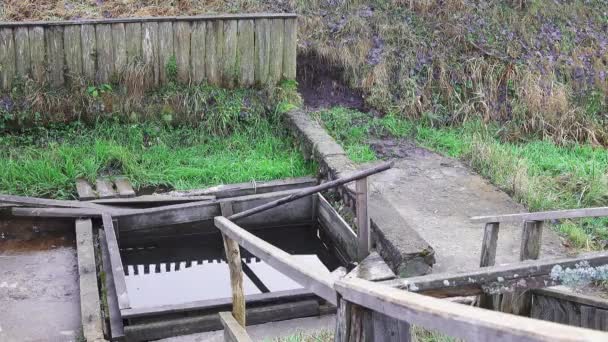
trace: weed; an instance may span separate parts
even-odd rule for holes
[[[172,55],[168,60],[165,66],[165,70],[167,78],[168,79],[170,83],[176,83],[177,81],[178,69],[176,57],[175,55]]]

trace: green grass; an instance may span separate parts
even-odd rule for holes
[[[74,196],[74,180],[80,176],[93,180],[100,174],[122,174],[128,176],[136,186],[169,185],[178,189],[191,189],[223,183],[231,183],[302,176],[314,173],[314,166],[307,163],[295,148],[292,140],[284,134],[281,124],[259,119],[252,125],[243,125],[224,136],[211,135],[205,128],[175,127],[151,123],[143,124],[125,124],[109,121],[100,122],[92,126],[76,123],[49,128],[37,128],[17,134],[6,134],[0,137],[0,193],[57,198],[70,198]]]
[[[379,118],[339,107],[313,114],[320,119],[333,137],[343,145],[351,158],[358,163],[375,159],[368,142],[371,137],[384,135],[413,139],[423,146],[443,154],[466,161],[479,173],[533,211],[578,208],[608,205],[608,150],[580,144],[557,145],[549,140],[532,139],[524,143],[505,142],[500,137],[502,132],[500,127],[473,121],[454,127],[434,127],[419,121],[415,122],[392,115]],[[575,221],[566,221],[556,227],[557,231],[566,236],[574,247],[595,249],[604,247],[608,238],[608,219],[588,219]],[[372,154],[359,154],[352,151],[370,151]]]

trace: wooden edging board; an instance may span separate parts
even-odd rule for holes
[[[348,258],[353,261],[358,259],[358,243],[357,236],[350,226],[321,194],[317,194],[317,217],[322,229],[329,237],[335,245],[342,249]]]
[[[105,239],[105,231],[101,228],[98,232],[104,272],[105,272],[105,283],[107,306],[108,312],[107,313],[109,320],[111,340],[115,341],[124,338],[124,330],[123,321],[118,303],[113,275],[107,243]]]
[[[569,341],[608,341],[608,334],[591,330],[532,319],[459,304],[397,289],[392,287],[360,279],[355,278],[346,280],[338,280],[335,284],[337,292],[346,300],[352,303],[363,306],[377,312],[409,323],[417,325],[469,341]]]
[[[110,258],[110,266],[112,271],[119,307],[121,310],[130,308],[130,303],[127,290],[125,277],[119,249],[119,247],[113,223],[112,218],[109,214],[103,214],[102,218],[108,253]]]
[[[497,223],[509,222],[538,221],[568,219],[594,217],[601,217],[608,216],[608,207],[599,207],[595,208],[590,208],[566,210],[551,211],[527,213],[510,214],[486,216],[480,216],[472,217],[469,221],[477,223],[499,222]]]
[[[219,315],[222,325],[224,329],[224,342],[252,342],[244,327],[239,324],[230,312],[220,312]]]

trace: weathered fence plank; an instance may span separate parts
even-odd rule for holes
[[[97,69],[96,80],[101,83],[109,83],[114,72],[114,57],[112,37],[112,29],[111,25],[96,25],[96,45]]]
[[[206,77],[205,67],[206,47],[206,22],[202,21],[192,22],[191,45],[190,49],[191,51],[191,82],[198,84],[202,83]]]
[[[499,230],[500,224],[492,222],[485,225],[482,246],[480,262],[480,267],[494,266],[496,253]],[[479,307],[491,309],[495,306],[494,302],[498,303],[500,300],[500,295],[488,295],[484,294],[479,297]]]
[[[15,49],[13,29],[11,28],[1,28],[0,31],[0,87],[5,90],[9,90],[11,88],[13,80],[16,74]]]
[[[260,19],[255,21],[255,56],[256,60],[255,71],[255,80],[256,84],[261,86],[267,84],[269,75],[270,53],[270,23],[268,19]]]
[[[238,73],[241,69],[237,64],[237,52],[238,40],[237,42],[238,34],[238,22],[235,20],[231,20],[223,22],[223,39],[222,58],[223,62],[222,69],[222,83],[225,87],[232,88],[235,86]]]
[[[127,64],[130,64],[142,59],[142,27],[141,23],[131,23],[125,24],[126,46]]]
[[[173,22],[160,22],[159,25],[159,53],[160,81],[162,85],[168,82],[172,76],[168,74],[168,68],[170,60],[175,56],[174,43]]]
[[[55,27],[50,27],[45,29],[46,56],[47,60],[47,80],[52,87],[59,87],[63,86],[65,81],[64,74],[64,28],[59,26]]]
[[[281,81],[283,70],[284,37],[285,30],[284,19],[272,19],[270,22],[270,36],[269,79],[272,84],[276,84]]]
[[[237,65],[240,66],[240,71],[238,83],[240,87],[250,87],[254,85],[255,81],[255,43],[254,20],[238,20],[238,48]]]
[[[206,35],[205,58],[206,75],[207,81],[211,84],[219,84],[221,77],[220,79],[219,65],[221,61],[218,51],[218,31],[224,29],[220,22],[208,22],[206,26]]]
[[[158,30],[159,26],[157,22],[147,22],[142,25],[143,34],[142,49],[143,59],[147,70],[146,75],[146,86],[149,87],[158,86],[160,77],[159,75],[160,71],[159,60]]]
[[[16,75],[22,78],[24,78],[30,74],[30,68],[31,62],[29,36],[29,31],[27,27],[16,27],[14,33],[15,39],[16,61]]]
[[[190,79],[190,74],[191,62],[190,58],[191,54],[191,22],[180,21],[175,23],[174,27],[175,33],[175,53],[177,65],[177,76],[179,81],[185,84],[189,83]]]
[[[114,52],[114,72],[118,74],[123,73],[127,64],[127,40],[125,28],[125,24],[121,23],[112,24],[112,40]]]
[[[80,27],[76,26],[67,26],[64,31],[65,51],[66,66],[68,78],[78,78],[82,73],[82,62],[83,60],[82,55],[81,36],[81,32]]]
[[[297,62],[297,18],[290,18],[285,20],[285,36],[284,41],[283,64],[283,78],[290,80],[296,80]]]
[[[91,82],[95,81],[96,76],[97,64],[96,62],[97,58],[97,48],[96,31],[94,25],[83,25],[80,27],[81,31],[81,38],[82,60],[82,66],[83,74],[86,79]]]
[[[45,47],[44,28],[39,26],[35,26],[33,27],[29,27],[29,37],[30,55],[31,71],[32,79],[40,84],[44,82],[46,78],[45,63]]]

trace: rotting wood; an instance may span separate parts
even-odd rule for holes
[[[289,18],[285,20],[284,50],[283,55],[283,79],[292,80],[296,80],[297,62],[297,22],[298,22],[296,18]]]
[[[191,41],[192,23],[185,21],[179,21],[174,24],[175,38],[175,52],[177,67],[177,79],[184,84],[188,84],[190,82],[191,54]]]
[[[143,59],[147,69],[146,76],[146,87],[151,87],[159,85],[159,67],[158,28],[158,22],[147,22],[142,24],[142,51]]]
[[[114,54],[112,40],[112,26],[108,24],[95,26],[96,36],[96,54],[97,60],[96,81],[103,83],[109,83],[114,72]]]
[[[480,267],[486,267],[495,265],[496,250],[500,224],[495,222],[490,222],[485,225],[481,252]],[[500,295],[484,295],[479,296],[479,307],[493,309],[495,301],[500,301]]]
[[[132,186],[130,181],[126,178],[117,178],[114,182],[115,185],[118,193],[118,197],[121,198],[131,198],[136,196],[136,194]]]
[[[225,234],[222,234],[226,259],[229,266],[233,305],[232,314],[239,324],[244,327],[246,324],[246,307],[243,282],[243,275],[239,244]],[[223,216],[230,216],[233,211],[231,202],[221,203],[221,212]]]
[[[588,262],[592,267],[608,264],[608,252],[597,252],[580,255],[576,258],[566,258],[539,260],[531,260],[513,264],[501,266],[488,267],[464,273],[449,273],[433,274],[425,276],[397,279],[383,283],[387,285],[440,298],[445,297],[478,295],[484,293],[483,287],[489,286],[493,290],[494,294],[511,291],[515,288],[538,288],[559,285],[557,281],[551,280],[550,275],[553,266],[558,265],[564,268],[573,268],[583,260]]]
[[[96,199],[96,195],[91,185],[87,180],[80,178],[76,180],[76,187],[78,195],[80,201],[88,201]]]
[[[206,78],[205,66],[206,62],[206,22],[202,21],[192,22],[191,43],[190,49],[191,53],[191,81],[195,84],[201,84]]]
[[[400,320],[470,341],[605,341],[608,335],[604,333],[516,316],[463,305],[404,291],[361,279],[336,280],[335,287],[338,292],[345,300]]]
[[[44,31],[43,27],[37,26],[29,27],[29,40],[30,52],[31,74],[33,80],[40,84],[44,82],[46,77],[45,70],[45,50]]]
[[[114,72],[116,75],[120,75],[124,72],[127,65],[127,40],[125,28],[125,24],[121,23],[112,24],[112,38],[114,61]]]
[[[217,21],[213,22],[215,38],[215,45],[216,43],[215,52],[215,57],[217,61],[216,65],[217,71],[217,81],[214,85],[221,86],[223,78],[224,44],[224,21]]]
[[[358,247],[358,260],[362,260],[368,256],[371,248],[370,243],[371,243],[369,226],[368,205],[368,183],[367,178],[363,178],[356,181],[356,217],[357,225]]]
[[[502,215],[482,216],[472,217],[470,220],[475,223],[496,222],[506,223],[507,222],[539,221],[569,219],[592,217],[601,217],[608,216],[608,207],[598,207],[596,208],[590,208],[566,210],[551,211],[528,213],[510,214]]]
[[[108,251],[110,258],[110,263],[113,275],[119,307],[121,310],[130,308],[130,303],[127,291],[126,282],[119,247],[113,222],[112,221],[112,217],[108,214],[103,214],[102,219],[106,241],[108,246]]]
[[[132,64],[138,61],[143,61],[142,46],[142,23],[129,23],[125,25],[126,46],[127,64]]]
[[[392,162],[386,162],[362,171],[355,172],[348,176],[340,178],[312,187],[300,190],[299,192],[269,203],[232,215],[229,218],[232,222],[279,206],[313,194],[327,190],[350,182],[355,181],[386,170],[391,168],[393,164]]]
[[[218,36],[217,31],[224,28],[220,24],[222,22],[208,22],[205,31],[206,35],[205,56],[205,71],[206,79],[209,84],[216,85],[220,83],[220,74],[218,68],[219,64],[221,61],[218,56],[218,50],[217,52],[218,44],[217,40]]]
[[[112,342],[124,338],[124,327],[118,302],[111,265],[109,252],[107,243],[105,239],[105,231],[101,228],[98,232],[100,246],[102,258],[103,269],[105,274],[105,283],[107,306],[109,312],[106,313],[109,317],[110,334]]]
[[[282,19],[274,19],[270,21],[270,40],[269,73],[268,77],[271,84],[276,84],[280,82],[282,77],[283,69],[284,38],[285,29],[284,20]]]
[[[77,248],[80,297],[81,319],[83,334],[87,341],[92,341],[103,340],[102,321],[100,307],[100,302],[95,258],[92,223],[90,219],[88,220],[76,220],[75,225]]]
[[[15,48],[14,37],[12,28],[0,28],[0,87],[4,90],[10,90],[14,78],[16,74],[15,70],[16,66],[15,55]]]
[[[224,234],[236,242],[252,254],[258,257],[275,269],[296,281],[302,286],[310,290],[322,298],[335,305],[337,300],[335,292],[333,289],[333,280],[328,278],[329,272],[325,273],[315,269],[311,269],[303,265],[286,252],[272,245],[241,228],[226,218],[219,216],[214,219],[216,227]]]
[[[340,215],[321,194],[317,194],[318,198],[318,214],[317,216],[322,230],[328,235],[332,242],[342,250],[352,260],[358,260],[358,245],[357,236],[349,225],[344,220]]]
[[[238,83],[240,87],[250,87],[254,85],[255,81],[255,41],[254,20],[238,20],[238,54],[237,59],[240,70]]]
[[[80,27],[76,26],[67,26],[64,30],[65,54],[65,58],[67,74],[70,83],[74,83],[73,79],[78,78],[82,75],[83,71],[83,65],[82,67],[83,60],[82,56],[81,33]]]
[[[63,38],[64,31],[64,27],[51,27],[45,29],[46,58],[47,64],[47,80],[49,85],[53,87],[62,87],[65,81],[64,74],[64,42]]]
[[[236,320],[230,312],[220,312],[219,314],[220,320],[224,329],[224,342],[252,342],[244,327]]]
[[[161,84],[167,84],[171,75],[167,73],[170,60],[175,56],[174,45],[173,22],[161,22],[158,24],[159,46],[159,58],[160,76],[159,80]]]
[[[97,179],[96,182],[96,190],[98,194],[99,198],[104,199],[117,197],[117,194],[113,187],[113,186],[112,182],[108,179]]]
[[[269,19],[259,19],[255,21],[255,83],[258,85],[263,85],[267,84],[269,72],[270,56],[270,24]]]
[[[30,75],[31,55],[30,50],[29,35],[29,31],[27,27],[17,27],[14,31],[15,46],[16,54],[16,75],[22,78]]]
[[[97,66],[96,68],[97,54],[97,44],[95,26],[93,25],[80,25],[81,33],[82,66],[83,74],[86,79],[91,82],[95,82]]]
[[[223,43],[224,41],[222,52],[222,86],[229,88],[234,88],[238,77],[238,73],[241,67],[237,65],[238,29],[238,22],[234,20],[223,21]]]

